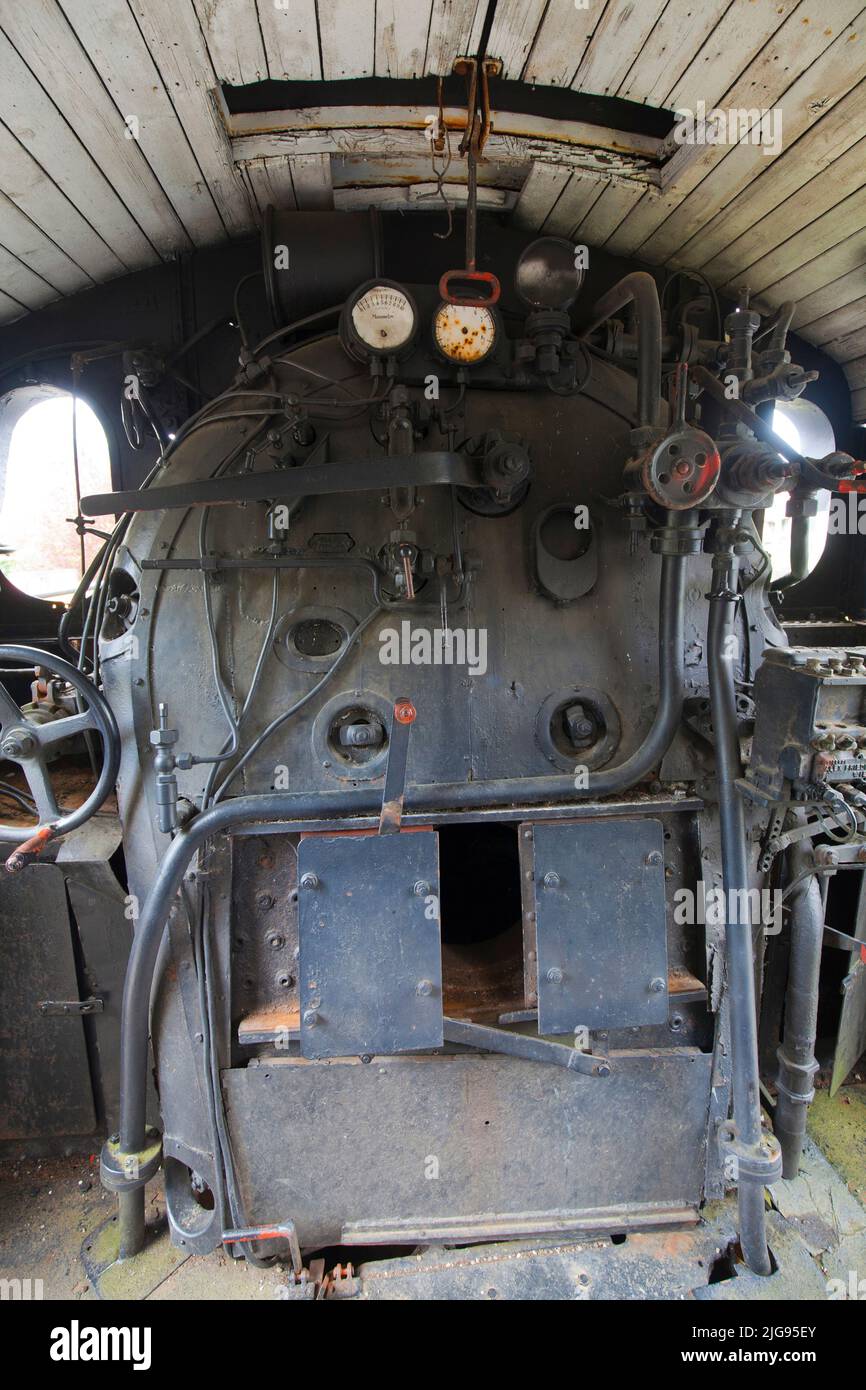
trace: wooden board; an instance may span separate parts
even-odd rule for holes
[[[149,164],[193,244],[209,244],[225,238],[225,227],[183,128],[146,43],[125,0],[101,0],[98,10],[90,0],[62,0],[65,15],[83,49],[88,53],[121,116],[134,118],[135,143]]]
[[[242,85],[266,79],[269,75],[267,59],[257,7],[256,0],[192,0],[204,36],[212,64],[219,81],[234,85]],[[272,0],[266,0],[265,10],[277,9]]]
[[[200,169],[229,235],[239,235],[251,231],[253,224],[252,208],[244,185],[233,165],[227,137],[219,119],[213,96],[216,78],[195,12],[187,0],[129,0],[129,4],[156,63]]]
[[[409,6],[401,0],[377,0],[375,11],[375,72],[377,76],[405,79],[419,78],[425,74],[428,37],[433,0],[419,0]]]

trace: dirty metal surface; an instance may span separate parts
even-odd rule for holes
[[[531,888],[534,899],[539,1027],[541,1034],[570,1033],[580,1026],[596,1029],[664,1023],[668,1016],[668,975],[666,929],[663,825],[657,819],[620,822],[614,820],[536,825],[533,830],[533,878]]]
[[[847,972],[841,984],[843,999],[840,1015],[830,1088],[831,1096],[835,1095],[866,1048],[866,955],[863,951],[851,950]],[[859,888],[855,925],[849,929],[855,938],[866,943],[866,875]]]
[[[0,1141],[91,1134],[96,1127],[96,1117],[82,1015],[44,1014],[39,1007],[41,1000],[79,1000],[79,985],[63,871],[53,864],[31,865],[17,876],[6,876],[0,884],[0,1006],[3,1022],[0,1039]]]
[[[629,1212],[643,1219],[655,1208],[698,1207],[703,1187],[705,1133],[712,1057],[689,1049],[660,1052],[617,1053],[613,1075],[603,1080],[538,1063],[494,1056],[446,1055],[437,1057],[348,1059],[322,1064],[289,1058],[255,1059],[245,1068],[222,1073],[229,1123],[247,1219],[250,1223],[295,1219],[303,1248],[337,1242],[347,1225],[402,1222],[449,1229],[451,1239],[460,1222],[477,1227],[479,1217],[527,1236],[557,1220],[621,1208],[618,1229],[629,1229]],[[310,1161],[310,1135],[315,1134],[315,1161]]]
[[[301,1019],[301,1052],[307,1059],[385,1054],[442,1046],[442,975],[439,918],[438,837],[434,831],[412,831],[382,836],[363,834],[312,835],[301,838],[298,855]]]

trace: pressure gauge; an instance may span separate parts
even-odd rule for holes
[[[435,343],[441,354],[450,361],[468,365],[476,364],[486,359],[492,351],[497,341],[497,320],[489,308],[442,302],[436,311],[433,323]]]
[[[351,295],[344,307],[340,324],[340,338],[347,352],[357,360],[368,361],[375,357],[404,356],[410,351],[417,334],[418,316],[416,305],[409,293],[397,283],[382,279],[366,282]]]

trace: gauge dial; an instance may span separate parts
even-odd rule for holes
[[[381,280],[369,282],[356,290],[345,306],[341,328],[341,335],[345,346],[352,356],[365,360],[373,356],[401,355],[410,349],[417,332],[418,318],[414,302],[408,292],[394,282]]]
[[[451,361],[469,364],[479,363],[489,355],[495,345],[497,330],[493,313],[488,308],[447,303],[441,303],[436,312],[433,323],[435,342],[440,352]]]

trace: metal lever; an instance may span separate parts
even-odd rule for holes
[[[556,1065],[601,1079],[611,1074],[611,1064],[608,1058],[589,1054],[563,1044],[550,1042],[546,1039],[454,1019],[446,1016],[443,1020],[443,1035],[446,1041],[527,1060]]]
[[[416,717],[416,708],[409,698],[404,697],[395,701],[390,737],[382,806],[378,831],[379,835],[399,832],[402,818],[409,742],[412,725]]]

